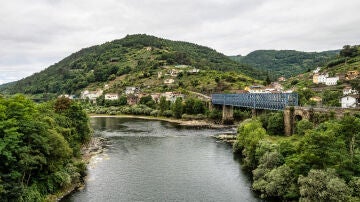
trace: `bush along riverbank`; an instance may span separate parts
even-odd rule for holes
[[[346,115],[340,119],[330,119],[315,126],[313,123],[305,119],[298,122],[296,128],[296,132],[293,136],[287,137],[276,135],[272,135],[265,129],[268,124],[264,125],[264,121],[260,118],[256,119],[248,119],[239,125],[237,138],[233,146],[234,152],[241,156],[244,168],[252,172],[253,181],[252,185],[252,189],[260,194],[261,198],[273,198],[277,200],[293,201],[297,200],[304,201],[360,201],[360,114],[354,116]]]
[[[91,139],[91,131],[87,114],[78,103],[65,98],[60,98],[56,100],[40,104],[35,103],[21,95],[17,95],[10,98],[4,98],[0,97],[0,170],[0,201],[54,201],[59,197],[80,184],[86,174],[86,162],[82,160],[81,150]]]

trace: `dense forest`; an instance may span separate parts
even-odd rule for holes
[[[314,70],[317,66],[321,66],[336,55],[339,51],[310,52],[303,52],[292,50],[258,50],[252,52],[245,56],[230,56],[231,59],[240,63],[249,65],[259,70],[263,71],[268,72],[272,80],[275,80],[279,77],[283,76],[287,78],[293,76],[307,72],[309,70]]]
[[[308,201],[360,201],[360,114],[353,115],[347,114],[342,119],[336,119],[331,114],[320,121],[316,119],[310,120],[304,119],[296,123],[296,134],[289,137],[285,137],[281,135],[283,130],[282,113],[273,113],[260,116],[259,118],[246,120],[238,126],[238,134],[237,139],[234,145],[234,151],[242,157],[243,164],[245,168],[252,172],[253,179],[252,188],[259,193],[262,198],[273,198],[277,200],[281,199],[285,201],[293,200]]]
[[[81,147],[91,139],[91,133],[88,116],[79,104],[70,100],[65,98],[61,98],[57,100],[40,104],[36,104],[22,95],[16,95],[10,98],[6,98],[0,97],[0,192],[0,201],[33,201],[56,200],[56,195],[60,190],[72,185],[80,182],[85,174],[86,165],[81,159]]]
[[[40,72],[16,82],[6,85],[0,87],[0,92],[9,94],[20,93],[30,94],[61,93],[70,93],[75,94],[86,87],[90,86],[102,86],[103,83],[112,81],[119,77],[121,81],[118,86],[122,87],[126,85],[136,85],[135,81],[140,79],[149,80],[156,80],[158,71],[167,66],[185,65],[205,71],[213,71],[221,73],[233,71],[235,74],[242,75],[243,79],[250,80],[249,76],[260,78],[263,74],[247,65],[243,65],[231,60],[226,56],[212,49],[202,46],[186,42],[173,41],[142,34],[137,35],[129,35],[122,39],[83,49],[69,56],[57,63]],[[183,82],[179,87],[186,88],[193,88],[193,86]]]

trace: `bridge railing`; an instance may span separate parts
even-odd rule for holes
[[[242,94],[212,94],[212,104],[217,105],[225,105],[249,108],[256,109],[283,110],[288,106],[298,106],[298,94],[294,93],[244,93]]]

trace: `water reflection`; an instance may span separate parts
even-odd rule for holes
[[[109,149],[89,165],[89,179],[84,190],[74,193],[63,201],[258,201],[251,191],[249,180],[240,169],[240,165],[237,160],[233,158],[231,147],[226,144],[216,142],[210,135],[226,132],[228,130],[195,129],[180,127],[173,124],[159,121],[153,121],[134,119],[108,118],[93,118],[92,123],[97,135],[101,135],[109,139],[110,145]]]

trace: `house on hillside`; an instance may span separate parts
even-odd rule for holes
[[[250,92],[248,93],[264,93],[266,92],[264,86],[256,85],[252,85],[254,86],[245,87],[244,91],[245,90]]]
[[[86,91],[81,92],[81,99],[89,99],[90,101],[94,101],[95,103],[96,99],[96,98],[100,97],[103,93],[103,90],[99,89],[95,91],[84,90]]]
[[[58,98],[62,98],[62,97],[70,99],[74,99],[75,97],[75,95],[63,94],[62,94],[58,96]],[[1,94],[0,96],[1,98]]]
[[[152,98],[156,103],[160,102],[161,94],[162,93],[154,93],[152,94],[151,95]]]
[[[165,79],[164,82],[164,84],[170,84],[174,83],[175,80],[173,79]]]
[[[329,75],[328,73],[320,74],[317,73],[313,75],[313,83],[317,84],[321,83],[325,84],[326,82],[326,78],[330,77],[329,76]]]
[[[161,96],[165,97],[167,101],[174,102],[175,102],[177,98],[181,98],[183,99],[186,97],[183,94],[174,92],[164,92],[166,93],[162,93]]]
[[[199,73],[200,70],[195,68],[191,69],[187,71],[189,74],[194,74]]]
[[[104,95],[105,100],[118,100],[119,98],[118,94],[116,93],[108,93]]]
[[[132,87],[126,87],[125,92],[126,95],[134,94],[138,94],[140,92],[140,88],[138,87],[134,87],[130,86]]]
[[[339,82],[339,77],[337,76],[333,77],[327,77],[325,80],[325,85],[329,86],[332,85],[337,85],[338,80]]]
[[[340,99],[342,109],[343,108],[354,108],[359,106],[359,95],[348,95],[344,96]]]
[[[279,77],[278,80],[278,82],[281,82],[286,81],[286,78],[284,77]]]
[[[314,74],[320,73],[319,72],[321,69],[321,67],[318,67],[314,70],[313,71]]]
[[[134,105],[138,103],[139,101],[139,99],[137,95],[133,94],[129,94],[128,96],[127,94],[127,104],[130,105]]]
[[[356,90],[354,89],[351,88],[353,87],[348,86],[344,88],[343,91],[343,95],[347,95],[352,94],[356,95],[360,93]]]
[[[345,76],[345,79],[348,80],[352,80],[358,78],[360,73],[358,72],[360,71],[354,70],[352,71],[348,71]]]

